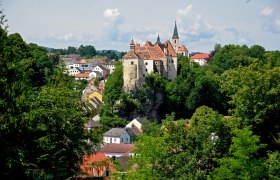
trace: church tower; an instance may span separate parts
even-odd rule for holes
[[[172,39],[172,45],[176,53],[178,53],[179,39],[177,28],[176,22],[175,20],[175,25],[173,34]]]

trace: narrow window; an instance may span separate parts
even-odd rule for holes
[[[148,62],[146,62],[145,65],[148,65]]]
[[[133,63],[135,62],[131,61],[131,65],[135,64]]]

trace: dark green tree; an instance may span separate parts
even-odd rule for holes
[[[80,103],[80,95],[74,89],[74,84],[72,80],[69,76],[64,75],[61,68],[57,67],[57,57],[48,57],[45,49],[33,44],[28,45],[22,39],[19,34],[8,34],[1,24],[0,33],[0,139],[0,179],[65,179],[74,176],[78,170],[81,156],[88,152],[95,151],[90,147],[95,147],[99,142],[101,137],[84,130],[83,126],[85,122],[84,114]]]

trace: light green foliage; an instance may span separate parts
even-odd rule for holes
[[[166,155],[168,148],[166,143],[165,142],[164,138],[160,137],[154,137],[143,135],[144,136],[140,136],[138,141],[136,144],[136,151],[135,149],[136,156],[132,159],[131,163],[132,165],[136,164],[137,168],[136,170],[133,170],[127,174],[128,178],[129,179],[133,178],[134,179],[158,179],[162,178],[161,174],[160,173],[157,169],[160,165],[160,160]]]
[[[264,160],[260,158],[257,158],[258,152],[261,149],[265,147],[265,145],[260,143],[259,137],[253,134],[251,130],[247,126],[243,129],[238,129],[234,131],[235,137],[233,137],[232,142],[233,143],[230,147],[230,153],[229,157],[225,157],[217,160],[217,161],[220,166],[214,170],[214,174],[213,174],[212,178],[217,179],[258,179],[266,177],[266,169],[264,165]]]
[[[266,162],[266,166],[268,170],[268,177],[273,180],[279,180],[280,178],[280,155],[279,151],[278,151],[271,153],[271,152],[269,153],[268,158]]]

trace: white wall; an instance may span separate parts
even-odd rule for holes
[[[153,60],[144,60],[145,70],[144,68],[144,72],[143,75],[144,73],[146,78],[148,75],[149,74],[154,73],[154,71],[153,66],[154,68],[153,62],[154,64]],[[147,72],[146,70],[147,68]]]
[[[131,122],[126,125],[126,127],[132,128],[133,126],[133,125],[139,129],[141,130],[142,124],[140,123],[135,119],[134,118]]]
[[[201,66],[203,66],[207,65],[207,61],[204,59],[192,59],[193,61],[197,63]]]
[[[106,143],[112,143],[119,144],[124,143],[126,144],[131,143],[130,138],[130,137],[126,131],[125,129],[124,129],[120,137],[113,137],[107,136],[103,136],[103,142]]]

